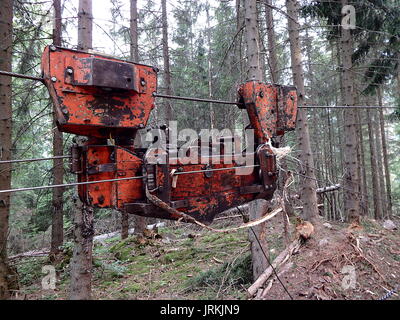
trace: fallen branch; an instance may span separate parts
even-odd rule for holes
[[[103,243],[103,241],[117,236],[121,234],[121,231],[117,231],[109,233],[99,235],[94,237],[93,240],[95,242],[99,242]],[[165,222],[161,222],[159,223],[147,225],[147,229],[149,230],[153,230],[155,228],[163,227],[165,226]],[[133,235],[135,230],[135,228],[130,228],[128,231],[128,235]]]
[[[336,184],[334,185],[316,189],[316,193],[319,194],[329,192],[335,191],[341,188],[341,186],[340,184]],[[296,199],[300,199],[300,195],[299,194],[295,194],[291,196],[291,198]]]
[[[11,256],[7,259],[11,260],[15,260],[19,258],[38,257],[46,256],[50,253],[50,249],[44,248],[45,249],[34,250],[18,254]]]
[[[301,210],[305,207],[301,206],[296,206],[298,207],[293,207],[293,209],[297,210]],[[323,207],[324,207],[324,204],[318,204],[317,206],[318,208]]]
[[[50,254],[50,249],[48,248],[40,248],[42,249],[37,249],[21,253],[8,257],[9,261],[14,260],[21,258],[30,258],[46,256]],[[118,231],[115,231],[117,232],[113,232],[99,235],[94,237],[93,240],[95,242],[99,242],[103,244],[105,243],[103,241],[114,237],[119,235],[122,232]],[[152,229],[165,226],[165,222],[159,222],[159,223],[147,225],[147,229],[152,230]],[[134,234],[134,228],[130,228],[128,233],[130,235]]]
[[[276,257],[271,266],[269,266],[247,290],[249,296],[252,297],[257,293],[258,289],[262,287],[272,274],[274,269],[276,270],[281,266],[289,259],[292,254],[300,249],[302,242],[300,238],[295,239],[289,246]]]
[[[276,280],[276,276],[271,279],[266,287],[262,292],[260,298],[261,299],[266,299],[268,294],[272,287],[275,280]],[[280,277],[286,272],[293,266],[293,263],[287,263],[278,274],[278,277]]]
[[[317,188],[316,191],[316,193],[320,194],[321,193],[329,192],[337,190],[341,188],[341,185],[340,184],[336,184],[334,185],[321,188]]]
[[[214,232],[221,233],[226,233],[236,231],[241,229],[253,227],[265,222],[272,218],[283,210],[282,208],[277,208],[268,214],[264,216],[259,219],[243,224],[239,226],[225,229],[216,229],[208,226],[197,220],[193,217],[183,212],[181,212],[174,208],[157,197],[151,194],[146,185],[145,192],[146,190],[146,197],[156,206],[167,211],[168,212],[177,217],[179,217],[178,221],[181,221],[193,223],[201,227]]]

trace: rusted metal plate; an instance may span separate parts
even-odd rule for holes
[[[255,131],[255,136],[258,143],[266,143],[275,133],[277,117],[276,108],[277,110],[277,91],[276,86],[270,85],[255,81],[248,81],[239,88],[239,95],[247,110],[251,126]]]
[[[290,131],[294,129],[297,115],[297,97],[296,88],[292,86],[287,86],[271,85],[255,81],[249,81],[239,87],[238,93],[240,102],[242,102],[248,113],[251,126],[255,131],[255,135],[257,139],[258,143],[264,143],[274,136],[281,135],[285,132]]]
[[[69,78],[69,72],[72,72],[73,84],[77,85],[101,87],[129,90],[135,90],[137,93],[139,85],[138,80],[135,76],[135,64],[113,61],[91,57],[88,58],[80,58],[80,63],[85,67],[75,71],[75,73],[84,73],[84,82],[80,81],[79,79],[75,80],[74,75],[74,70],[72,66],[67,66],[67,78]]]
[[[101,138],[124,136],[134,137],[138,129],[145,127],[151,111],[154,107],[154,98],[152,94],[157,90],[157,76],[156,69],[145,65],[137,64],[95,54],[56,47],[46,47],[42,56],[42,69],[45,83],[48,89],[54,105],[59,131]]]
[[[278,106],[277,110],[278,116],[278,120],[276,126],[276,130],[278,135],[282,135],[286,132],[294,130],[296,125],[297,113],[297,92],[295,87],[285,86],[280,86],[278,89]]]

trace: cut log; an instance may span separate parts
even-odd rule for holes
[[[341,188],[341,184],[336,184],[334,185],[321,188],[317,188],[316,191],[317,194],[321,194],[323,193],[335,191]],[[300,195],[299,194],[295,194],[290,196],[291,199],[299,200],[300,199]]]
[[[336,184],[334,185],[321,188],[317,188],[316,191],[318,194],[323,193],[329,192],[337,190],[341,188],[341,185],[340,184]]]
[[[296,226],[296,231],[300,237],[304,240],[305,240],[309,239],[314,232],[314,226],[308,221],[302,221],[301,223]]]
[[[305,207],[301,206],[297,206],[299,207],[294,207],[293,209],[297,210],[301,210]],[[318,206],[317,204],[318,208],[324,207],[324,204],[318,204]]]

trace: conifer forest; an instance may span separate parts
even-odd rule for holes
[[[214,300],[215,305],[202,309],[202,317],[245,315],[238,300],[400,300],[400,0],[0,0],[0,300],[168,300],[149,311],[162,316],[196,316],[196,307],[174,305],[175,300]]]

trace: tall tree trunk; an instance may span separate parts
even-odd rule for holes
[[[133,62],[139,63],[139,58],[138,35],[138,19],[137,4],[137,0],[131,0],[130,5],[130,12],[131,16],[130,31],[131,39],[130,48],[130,57]],[[134,215],[134,234],[142,234],[146,228],[146,221],[145,217]],[[129,214],[123,210],[122,215],[122,223],[121,238],[124,239],[128,237],[129,227]]]
[[[280,75],[276,50],[276,38],[275,34],[274,25],[273,14],[271,6],[272,4],[272,0],[265,0],[265,11],[267,31],[268,47],[269,56],[268,63],[272,81],[274,83],[279,83],[280,79]]]
[[[86,51],[92,48],[92,22],[93,18],[92,13],[92,0],[79,0],[78,24],[78,50],[82,50]]]
[[[257,18],[257,13],[256,0],[247,0],[244,2],[245,14],[245,34],[247,58],[247,81],[262,81],[262,72],[260,64],[259,32]],[[268,263],[267,259],[264,255],[264,253],[268,253],[266,237],[266,224],[264,223],[249,230],[249,239],[251,243],[252,265],[254,279],[257,279],[260,274],[268,267]],[[261,200],[254,201],[249,204],[249,216],[250,220],[254,220],[266,214],[269,204],[268,202]]]
[[[363,128],[362,123],[362,110],[356,109],[355,111],[354,109],[356,121],[357,139],[357,144],[359,147],[357,148],[358,170],[358,174],[360,183],[358,191],[360,195],[360,215],[368,215],[368,194],[364,192],[367,190],[366,170],[365,165],[363,136],[362,131]],[[354,80],[354,101],[355,105],[360,105],[360,96],[359,91],[357,87],[358,83]]]
[[[367,185],[367,176],[366,169],[364,141],[363,128],[363,114],[361,111],[359,114],[358,120],[360,123],[360,148],[361,164],[361,168],[362,176],[360,177],[362,182],[362,197],[361,195],[362,203],[362,214],[366,216],[368,216],[369,212],[369,201]]]
[[[378,176],[376,147],[372,121],[371,113],[369,109],[367,109],[368,132],[369,136],[370,152],[371,171],[372,181],[372,186],[374,206],[374,219],[381,219],[382,215],[382,208],[380,199],[379,178]]]
[[[244,1],[245,9],[245,33],[247,53],[247,80],[262,81],[262,70],[260,62],[260,44],[259,31],[257,17],[257,10],[256,1],[252,0]]]
[[[168,32],[167,9],[166,0],[162,0],[162,22],[163,50],[164,72],[164,84],[166,88],[166,95],[172,95],[171,81],[170,68],[169,51]],[[167,124],[172,118],[172,109],[169,101],[166,98],[164,102],[165,103],[166,119]]]
[[[0,76],[0,107],[1,111],[0,116],[0,160],[11,160],[12,118],[12,100],[11,77],[4,76]],[[2,193],[0,196],[0,300],[9,298],[10,294],[9,277],[10,272],[8,263],[7,252],[7,240],[9,232],[10,193]],[[1,37],[0,60],[0,70],[12,72],[12,38],[13,28],[12,24],[13,16],[13,0],[5,0],[1,2],[0,17],[0,33]],[[0,164],[0,189],[11,189],[11,164]]]
[[[239,83],[242,83],[244,79],[244,73],[243,54],[242,45],[243,33],[240,31],[244,24],[244,17],[243,10],[242,6],[243,2],[242,0],[235,0],[236,16],[236,31],[238,35],[241,34],[239,41],[239,45],[235,46],[237,60],[239,64],[239,72],[238,79]],[[245,138],[245,132],[244,130],[249,123],[249,119],[248,117],[247,110],[241,109],[241,115],[243,127],[243,132],[242,141],[246,141]]]
[[[213,88],[212,77],[212,73],[211,52],[212,54],[211,45],[211,28],[210,23],[209,6],[206,7],[207,23],[207,34],[208,54],[207,58],[208,70],[208,84],[209,98],[213,100]],[[211,129],[215,129],[215,115],[213,106],[213,102],[209,104],[210,110],[210,125]]]
[[[382,143],[380,131],[379,114],[379,110],[373,110],[373,118],[372,122],[373,128],[376,147],[377,174],[378,178],[379,188],[379,192],[378,196],[381,204],[381,218],[386,217],[386,197],[384,177],[383,169],[382,152],[383,154],[382,147]]]
[[[70,300],[84,300],[91,299],[92,265],[92,253],[94,229],[93,218],[93,208],[81,202],[78,196],[75,196],[74,203],[74,245],[73,256],[71,262],[71,273]],[[83,50],[87,50],[92,48],[92,5],[91,0],[79,0],[78,27],[78,49]],[[101,143],[99,139],[90,138],[86,144]]]
[[[380,108],[379,111],[379,118],[381,135],[382,141],[383,161],[385,176],[386,189],[387,203],[387,207],[386,205],[388,217],[391,218],[393,214],[392,209],[391,183],[390,178],[390,171],[389,166],[387,149],[386,136],[384,121],[383,108]],[[382,91],[380,87],[378,89],[378,94],[379,104],[381,107],[383,106],[382,95]]]
[[[351,108],[346,108],[344,111],[344,140],[343,144],[344,154],[344,187],[346,191],[344,194],[344,208],[345,214],[348,220],[358,222],[360,213],[359,181],[358,170],[357,147],[357,135],[355,111]],[[351,32],[347,29],[341,28],[340,44],[342,49],[340,51],[342,67],[342,89],[343,105],[352,106],[354,105],[354,83],[352,71],[353,66],[352,63],[353,45]],[[341,0],[342,6],[348,5],[348,0]]]
[[[131,60],[137,63],[139,63],[139,57],[138,36],[138,17],[137,4],[137,0],[131,0],[130,3],[130,52],[130,56]]]
[[[59,248],[63,243],[63,188],[54,188],[52,192],[53,213],[52,220],[51,249],[51,254],[56,254],[59,250]],[[61,0],[53,0],[54,12],[53,39],[54,45],[61,46],[62,33],[61,14]],[[63,156],[63,135],[57,128],[55,115],[53,112],[53,156]],[[53,184],[62,184],[63,182],[64,169],[63,164],[63,159],[53,159]]]
[[[301,199],[303,203],[303,214],[305,219],[313,220],[318,214],[315,173],[314,168],[314,161],[311,149],[308,125],[306,109],[299,109],[298,114],[296,128],[298,144],[300,151],[299,157],[302,167],[302,176],[300,176]],[[291,63],[294,83],[298,91],[298,106],[304,105],[305,100],[304,77],[300,41],[298,17],[299,4],[297,0],[286,0],[286,5],[288,14],[291,18],[288,19],[289,36],[291,52]]]

